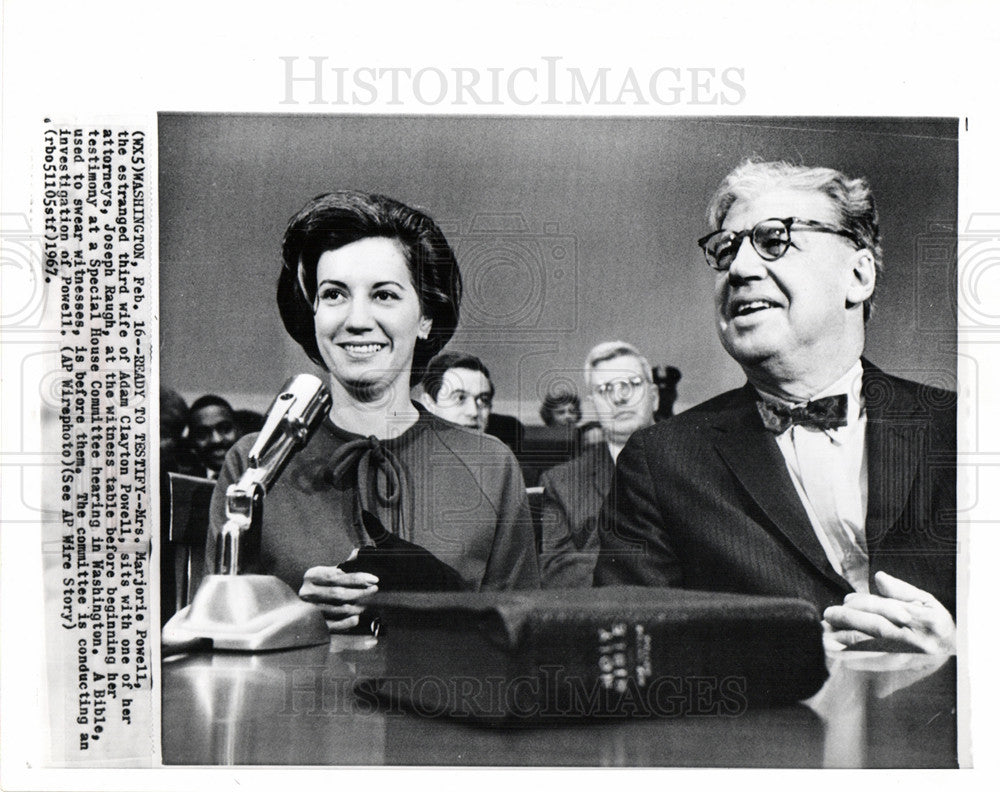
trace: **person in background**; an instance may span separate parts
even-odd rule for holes
[[[421,402],[433,414],[445,420],[471,430],[485,434],[491,412],[494,390],[488,369],[478,357],[461,352],[447,351],[437,355],[428,364],[423,376]]]
[[[186,402],[176,391],[160,386],[160,469],[163,474],[174,472],[189,475],[200,476],[204,475],[204,469],[188,445],[185,434],[187,428],[189,411]]]
[[[184,399],[175,390],[160,386],[160,449],[161,455],[174,453],[183,443],[183,437],[187,426],[188,412],[188,406]]]
[[[457,326],[462,289],[461,275],[451,247],[434,221],[421,211],[382,195],[340,190],[313,198],[289,221],[284,237],[276,303],[287,331],[313,362],[326,368],[332,404],[328,415],[266,494],[261,529],[243,570],[275,575],[321,609],[332,632],[357,628],[365,599],[379,589],[380,577],[361,568],[344,570],[340,565],[360,566],[359,549],[376,546],[370,527],[375,521],[395,537],[425,550],[454,571],[467,591],[538,588],[539,577],[526,491],[518,464],[504,444],[437,418],[410,399],[410,390],[431,358],[450,340]],[[206,558],[214,566],[219,535],[225,520],[225,488],[242,477],[255,436],[240,438],[225,460],[213,498]],[[385,586],[406,590],[405,569]]]
[[[544,424],[549,427],[558,426],[576,426],[581,418],[581,405],[579,397],[576,393],[562,391],[548,394],[544,397],[539,413]]]
[[[239,437],[233,407],[224,399],[211,393],[197,399],[191,406],[188,418],[188,441],[203,468],[202,475],[212,479],[216,478],[227,453]]]
[[[581,449],[586,446],[603,443],[604,435],[599,422],[591,421],[581,424],[581,403],[579,398],[574,392],[548,393],[543,401],[539,414],[546,426],[550,427],[559,426],[571,426],[576,428],[575,441],[577,448]]]
[[[607,518],[603,517],[595,584],[668,586],[803,598],[823,613],[827,647],[875,647],[937,653],[954,652],[956,592],[956,471],[955,394],[886,374],[862,357],[882,256],[877,208],[868,182],[829,168],[749,161],[729,173],[713,197],[707,214],[713,231],[698,241],[714,276],[716,327],[724,348],[746,373],[747,384],[632,436],[619,458]]]
[[[448,351],[440,354],[429,364],[423,378],[421,400],[422,404],[435,415],[469,429],[497,437],[517,455],[521,453],[524,428],[517,418],[492,412],[495,389],[488,369],[478,357],[466,353]]]
[[[542,505],[542,548],[540,557],[543,588],[591,587],[599,547],[597,523],[602,505],[609,491],[617,457],[632,432],[651,425],[658,405],[658,393],[648,361],[633,345],[619,341],[600,343],[590,350],[584,364],[584,376],[603,434],[603,442],[585,447],[577,457],[542,473],[539,483],[544,489]]]

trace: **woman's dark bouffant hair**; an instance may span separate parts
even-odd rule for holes
[[[423,316],[432,320],[429,338],[416,341],[410,384],[418,382],[426,364],[452,337],[458,324],[462,287],[461,275],[454,253],[436,223],[424,213],[385,196],[351,191],[338,191],[321,195],[313,199],[290,220],[284,237],[282,249],[283,265],[277,288],[278,307],[286,329],[316,364],[325,366],[315,337],[314,316],[317,264],[322,254],[365,238],[380,237],[398,240],[403,249],[413,283],[419,297]]]

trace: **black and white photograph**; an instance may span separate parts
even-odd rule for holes
[[[180,1],[165,6],[7,0],[3,7],[0,228],[0,788],[14,790],[256,789],[321,785],[475,787],[694,784],[977,786],[996,771],[992,559],[1000,550],[1000,419],[993,406],[1000,372],[1000,219],[995,14],[986,0],[718,4],[521,0],[475,7],[452,0],[367,6],[295,0],[266,9]]]
[[[161,427],[161,462],[170,514],[162,558],[164,763],[278,764],[956,767],[955,260],[958,169],[958,119],[309,117],[162,114],[159,119]]]

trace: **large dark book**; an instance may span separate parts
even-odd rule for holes
[[[403,707],[425,717],[443,717],[509,724],[614,716],[649,717],[705,716],[736,717],[751,706],[791,704],[815,694],[827,677],[819,616],[814,606],[803,600],[639,587],[612,587],[588,590],[476,593],[379,593],[369,602],[380,621],[380,641],[386,644],[386,674],[361,686],[358,694]]]

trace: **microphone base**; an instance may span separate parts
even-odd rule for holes
[[[329,634],[325,620],[318,608],[301,600],[288,585],[274,576],[256,575],[209,575],[204,578],[191,604],[177,612],[163,627],[162,640],[164,651],[173,646],[211,642],[211,649],[253,652],[309,646],[329,642]]]

